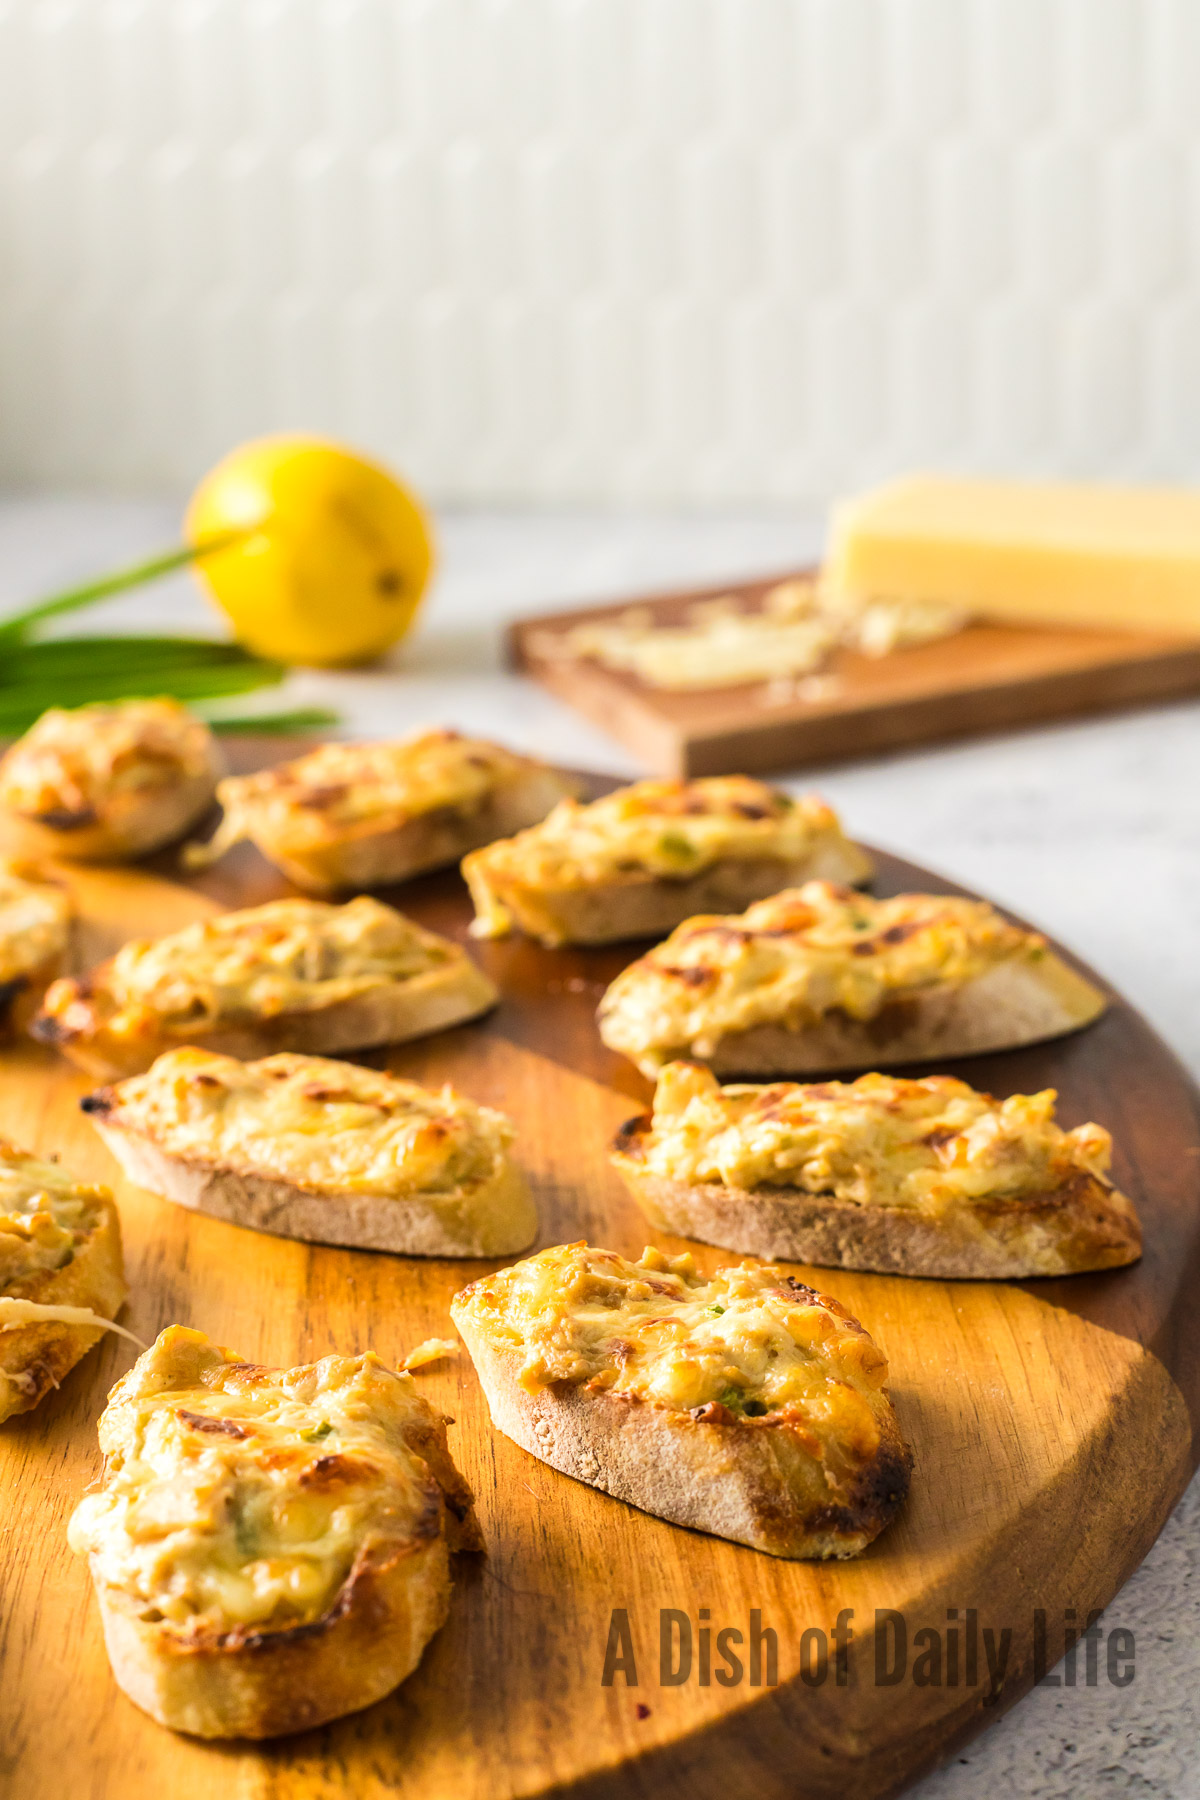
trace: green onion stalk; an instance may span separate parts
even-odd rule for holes
[[[233,697],[278,685],[288,672],[284,664],[257,656],[233,641],[173,635],[103,635],[45,638],[38,634],[46,622],[153,581],[226,548],[246,533],[236,529],[138,562],[35,603],[0,621],[0,738],[24,733],[49,707],[74,707],[97,702],[168,696],[186,703],[219,732],[293,732],[337,723],[337,714],[320,707],[232,714],[219,706]]]

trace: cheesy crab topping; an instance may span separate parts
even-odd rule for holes
[[[950,1076],[912,1080],[870,1073],[852,1082],[720,1086],[710,1071],[688,1063],[671,1063],[659,1075],[651,1128],[635,1148],[640,1167],[671,1180],[752,1189],[765,1185],[790,1187],[861,1206],[904,1208],[935,1214],[961,1204],[987,1205],[1044,1195],[1083,1175],[1105,1181],[1111,1157],[1111,1136],[1092,1122],[1064,1132],[1055,1122],[1055,1090],[997,1100]]]
[[[107,1188],[79,1183],[59,1164],[30,1156],[6,1140],[0,1139],[0,1295],[25,1278],[64,1267],[99,1223],[102,1203],[110,1198]]]
[[[471,854],[470,863],[489,880],[512,880],[528,886],[578,888],[615,880],[647,877],[688,878],[724,858],[794,861],[809,855],[820,840],[844,842],[837,816],[814,795],[795,799],[745,775],[692,780],[644,780],[587,804],[564,798],[540,824]]]
[[[962,986],[1005,960],[1042,958],[1046,950],[1045,938],[1008,923],[988,902],[949,896],[904,894],[881,900],[830,882],[815,880],[754,904],[739,916],[696,916],[616,978],[600,1005],[602,1033],[610,1047],[640,1055],[649,1047],[706,1057],[726,1033],[742,1032],[764,1023],[796,1027],[836,1009],[861,1022],[875,1017],[886,1003],[937,985]]]
[[[66,949],[71,911],[70,899],[64,889],[51,883],[30,879],[14,868],[0,865],[0,985],[16,981],[41,965],[57,960]]]
[[[0,806],[53,828],[65,829],[93,822],[117,794],[159,789],[207,775],[212,767],[212,737],[208,727],[174,699],[162,698],[47,710],[0,761]]]
[[[490,742],[438,728],[399,742],[353,744],[329,743],[290,763],[246,776],[228,778],[219,783],[216,795],[225,812],[215,837],[205,846],[193,846],[188,855],[193,864],[215,860],[243,838],[261,839],[283,853],[299,853],[325,843],[332,836],[345,837],[398,829],[414,818],[448,808],[468,815],[487,802],[498,785],[535,766],[527,759]]]
[[[112,1391],[98,1428],[106,1463],[101,1487],[81,1500],[68,1527],[71,1549],[90,1556],[95,1579],[125,1594],[142,1621],[174,1625],[186,1635],[304,1624],[326,1614],[359,1558],[372,1548],[436,1535],[441,1496],[427,1466],[405,1438],[429,1413],[409,1376],[391,1371],[371,1353],[277,1371],[247,1364],[196,1331],[177,1326],[167,1329]]]
[[[878,1430],[869,1400],[885,1383],[888,1363],[861,1325],[838,1305],[773,1266],[731,1265],[707,1280],[686,1255],[671,1259],[648,1247],[638,1262],[579,1242],[547,1250],[470,1285],[457,1298],[451,1311],[470,1316],[495,1347],[521,1356],[520,1384],[530,1393],[560,1381],[718,1422],[780,1417],[819,1433],[834,1432],[869,1456],[878,1444]]]
[[[251,1064],[190,1047],[162,1054],[147,1073],[129,1078],[84,1102],[86,1109],[105,1113],[117,1126],[149,1137],[169,1154],[224,1167],[270,1174],[306,1190],[397,1197],[451,1193],[495,1176],[516,1133],[502,1114],[443,1088],[438,1094],[385,1073],[330,1059],[281,1052]]]
[[[101,976],[108,1029],[136,1031],[141,1021],[152,1020],[175,1029],[231,1018],[268,1018],[281,1013],[322,1009],[386,983],[408,980],[441,967],[461,955],[457,947],[376,900],[363,896],[343,905],[296,898],[205,919],[159,939],[136,939],[121,947]],[[46,996],[45,1010],[71,1029],[75,982],[53,983]]]

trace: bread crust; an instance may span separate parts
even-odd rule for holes
[[[100,1198],[95,1202],[100,1216],[94,1229],[64,1268],[38,1271],[11,1284],[5,1294],[37,1304],[87,1308],[104,1317],[114,1319],[129,1294],[124,1277],[119,1217],[112,1199]],[[0,1331],[0,1421],[33,1409],[105,1335],[101,1328],[43,1320]]]
[[[65,956],[55,954],[15,976],[0,983],[0,1044],[11,1042],[25,1035],[38,1011],[47,987],[64,972]]]
[[[1034,960],[1012,958],[957,986],[946,984],[890,999],[872,1019],[856,1020],[840,1008],[790,1024],[764,1024],[720,1037],[708,1054],[699,1054],[689,1043],[657,1047],[634,1059],[637,1067],[652,1080],[667,1062],[681,1059],[702,1062],[720,1076],[758,1078],[811,1075],[958,1058],[1026,1046],[1072,1032],[1094,1021],[1107,1008],[1104,994],[1051,951]]]
[[[325,896],[344,890],[371,888],[402,882],[422,873],[453,864],[470,851],[539,822],[563,796],[574,791],[574,784],[551,769],[534,766],[498,784],[476,808],[449,806],[421,813],[399,825],[367,819],[352,827],[331,827],[326,840],[300,853],[285,849],[274,833],[260,832],[253,839],[262,854],[298,887],[312,895]]]
[[[544,888],[509,880],[493,885],[486,867],[467,858],[462,869],[478,913],[484,914],[493,891],[520,930],[550,947],[572,944],[594,945],[667,934],[695,914],[735,912],[784,888],[817,878],[857,884],[869,879],[873,868],[864,852],[846,841],[819,842],[800,860],[725,857],[691,878],[673,879],[638,871],[594,886]]]
[[[169,1154],[147,1135],[128,1129],[121,1121],[119,1103],[104,1090],[83,1103],[101,1137],[131,1181],[186,1207],[247,1228],[308,1241],[419,1256],[500,1256],[526,1249],[538,1232],[537,1212],[525,1178],[517,1165],[505,1160],[489,1180],[445,1194],[396,1198],[304,1188],[249,1168],[226,1167]]]
[[[461,951],[452,961],[399,982],[382,982],[363,993],[318,1008],[302,1009],[242,1022],[217,1022],[207,1029],[193,1022],[176,1030],[150,1028],[134,1037],[107,1030],[102,1000],[108,962],[72,984],[69,1024],[63,1017],[63,1007],[40,1012],[29,1029],[37,1041],[54,1046],[79,1067],[100,1079],[116,1079],[146,1070],[164,1052],[187,1044],[250,1061],[280,1051],[325,1055],[408,1041],[479,1016],[496,1004],[499,995],[492,981]]]
[[[121,862],[139,858],[180,838],[199,821],[213,802],[217,782],[226,767],[218,745],[211,743],[208,770],[154,789],[115,789],[100,809],[54,823],[9,811],[5,819],[5,843],[17,855],[33,857],[53,856],[66,861],[86,863]]]
[[[1130,1199],[1095,1176],[1082,1171],[1058,1188],[1034,1195],[953,1206],[933,1218],[909,1208],[859,1205],[795,1188],[764,1186],[751,1190],[714,1183],[692,1184],[653,1173],[643,1165],[643,1142],[653,1126],[650,1114],[630,1120],[617,1135],[613,1160],[650,1223],[660,1230],[770,1260],[781,1258],[815,1265],[938,1279],[1014,1279],[1064,1275],[1121,1267],[1141,1256],[1141,1227]]]
[[[165,1624],[142,1621],[126,1594],[95,1582],[106,1646],[115,1679],[125,1695],[162,1725],[201,1738],[266,1738],[306,1730],[370,1705],[397,1687],[417,1667],[427,1643],[447,1617],[450,1589],[449,1551],[436,1508],[422,1541],[379,1544],[359,1558],[330,1609],[317,1621],[285,1629],[201,1634],[189,1637]]]
[[[520,1384],[521,1351],[491,1342],[456,1300],[450,1309],[485,1389],[494,1425],[523,1449],[562,1472],[659,1517],[784,1558],[843,1558],[859,1554],[893,1518],[908,1490],[912,1461],[889,1403],[875,1411],[881,1437],[875,1454],[866,1464],[840,1475],[803,1451],[786,1417],[730,1421],[723,1408],[705,1408],[714,1417],[702,1418],[560,1381],[531,1393]]]
[[[254,839],[265,857],[308,894],[330,895],[348,887],[382,887],[449,866],[471,851],[539,822],[573,786],[551,769],[530,769],[496,787],[480,807],[445,806],[384,830],[366,823],[358,832],[332,835],[330,841],[305,855],[283,852],[275,842]]]

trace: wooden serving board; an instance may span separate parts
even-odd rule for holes
[[[1000,1094],[1056,1085],[1067,1124],[1097,1117],[1115,1131],[1117,1178],[1143,1211],[1147,1255],[1137,1268],[1105,1275],[1016,1284],[944,1283],[801,1269],[857,1313],[890,1356],[895,1404],[917,1457],[911,1497],[898,1521],[858,1561],[821,1565],[787,1563],[656,1520],[549,1469],[494,1432],[467,1357],[421,1372],[422,1389],[456,1419],[450,1443],[477,1495],[488,1553],[460,1559],[450,1617],[414,1676],[390,1699],[316,1732],[260,1746],[202,1744],[161,1730],[112,1685],[86,1569],[64,1543],[68,1515],[99,1467],[94,1425],[108,1389],[136,1353],[110,1336],[36,1412],[0,1430],[0,1783],[8,1800],[68,1793],[86,1800],[377,1800],[494,1800],[554,1794],[577,1800],[774,1800],[888,1795],[1018,1699],[1033,1681],[1034,1609],[1046,1612],[1051,1667],[1062,1650],[1064,1613],[1103,1607],[1147,1552],[1193,1468],[1193,1420],[1200,1397],[1200,1095],[1146,1023],[1117,996],[1097,1026],[1057,1044],[961,1064],[960,1073]],[[32,1044],[0,1056],[0,1131],[117,1188],[133,1296],[125,1320],[146,1341],[172,1320],[197,1325],[253,1360],[282,1365],[370,1347],[397,1361],[422,1338],[447,1334],[449,1297],[492,1264],[403,1258],[304,1245],[199,1217],[124,1183],[77,1105],[89,1081]],[[542,1244],[584,1237],[634,1256],[652,1239],[672,1253],[688,1247],[649,1230],[605,1160],[609,1135],[648,1098],[644,1081],[597,1040],[594,1003],[633,949],[549,952],[516,938],[477,949],[505,996],[491,1018],[369,1059],[430,1084],[447,1080],[514,1116],[542,1215]],[[154,869],[70,872],[84,920],[82,952],[89,961],[123,940],[287,890],[246,847],[198,882],[183,884],[164,857]],[[917,1686],[912,1663],[896,1685],[879,1685],[872,1657],[876,1608],[902,1614],[909,1637],[976,1608],[978,1631],[1011,1632],[1006,1671],[990,1693],[983,1649],[973,1684],[962,1639],[957,1683]],[[423,922],[465,940],[469,906],[456,874],[416,881],[394,897]],[[687,1617],[696,1650],[688,1680],[660,1682],[659,1625],[664,1611]],[[742,1681],[702,1680],[700,1628],[741,1632]],[[750,1684],[748,1646],[753,1614],[778,1640],[778,1684]],[[616,1608],[627,1618],[639,1685],[602,1678]],[[853,1613],[845,1686],[818,1653],[844,1608]],[[881,855],[878,890],[949,885]],[[704,1269],[730,1258],[696,1246]]]
[[[777,699],[763,682],[680,692],[651,688],[630,672],[610,670],[596,661],[547,655],[547,638],[583,622],[617,619],[632,608],[648,608],[659,624],[681,624],[694,603],[733,593],[752,611],[770,587],[797,576],[795,570],[764,580],[637,598],[517,621],[509,630],[510,660],[614,737],[660,775],[688,777],[786,768],[875,753],[936,739],[984,733],[1200,691],[1200,644],[1159,635],[979,624],[948,638],[873,658],[847,651],[837,651],[827,670],[832,679],[814,697]]]

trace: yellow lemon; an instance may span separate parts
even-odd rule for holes
[[[195,565],[201,582],[232,622],[237,639],[256,653],[291,664],[331,666],[359,663],[381,654],[409,629],[430,575],[434,552],[429,524],[416,499],[382,467],[325,440],[300,436],[276,436],[251,442],[233,451],[204,478],[190,502],[184,527],[193,546],[239,531],[247,533]]]

